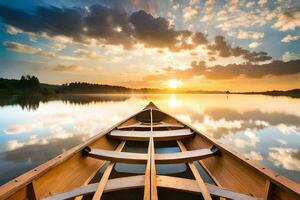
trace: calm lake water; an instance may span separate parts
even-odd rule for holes
[[[153,101],[158,107],[167,112],[192,125],[204,133],[218,140],[225,145],[243,154],[251,159],[254,159],[282,175],[300,183],[300,100],[287,97],[274,97],[259,95],[225,95],[197,94],[181,95],[85,95],[53,97],[44,99],[17,97],[0,97],[0,185],[46,161],[74,146],[125,118],[142,109],[149,101]]]

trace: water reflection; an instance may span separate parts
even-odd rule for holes
[[[39,108],[40,103],[43,103],[51,101],[62,101],[65,103],[75,104],[82,105],[95,103],[99,102],[116,101],[124,101],[129,98],[129,96],[123,95],[109,95],[111,96],[103,95],[83,95],[77,94],[79,95],[64,95],[42,96],[0,96],[0,105],[1,107],[11,105],[20,105],[22,109],[31,110],[35,110]]]
[[[204,133],[250,158],[258,161],[281,174],[294,180],[300,182],[300,109],[300,99],[295,99],[284,97],[273,97],[257,95],[167,95],[154,95],[81,95],[53,96],[45,98],[23,97],[0,97],[0,185],[43,162],[78,144],[141,109],[150,101],[154,101],[160,108],[171,114],[192,125]]]

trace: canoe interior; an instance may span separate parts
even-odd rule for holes
[[[63,194],[60,196],[72,195],[70,191],[82,192],[86,195],[80,195],[75,199],[91,199],[95,191],[104,193],[101,199],[169,199],[172,195],[180,199],[195,199],[201,197],[208,200],[210,195],[214,198],[220,195],[230,195],[236,199],[263,199],[285,200],[300,199],[300,185],[251,160],[247,159],[197,131],[194,127],[189,126],[160,110],[152,103],[146,107],[138,113],[114,126],[110,129],[71,149],[0,187],[0,199],[40,199],[53,197],[57,194]],[[111,153],[116,156],[112,158],[110,154],[102,155],[108,150],[114,152],[122,140],[125,144],[120,153]],[[134,159],[125,156],[124,152],[139,154],[143,160],[138,162]],[[103,175],[113,162],[113,166],[107,180],[103,180]],[[200,149],[205,149],[203,158],[193,154]],[[194,135],[185,134],[179,135],[181,130],[190,130]],[[87,156],[83,156],[82,152],[88,146],[91,150]],[[151,136],[156,131],[163,134],[159,139]],[[144,137],[137,137],[139,131],[150,136]],[[123,130],[127,134],[125,138],[119,137]],[[134,134],[129,136],[136,138],[131,140],[127,137],[131,130]],[[100,181],[104,183],[104,187],[99,189]],[[113,137],[113,131],[118,134],[118,138]],[[216,189],[220,187],[225,188],[221,192]],[[164,155],[172,154],[166,159]],[[164,139],[163,133],[168,133]],[[91,156],[92,152],[96,152],[94,156]],[[94,149],[99,149],[98,154]],[[176,133],[172,136],[172,130]],[[152,191],[146,194],[147,190]]]

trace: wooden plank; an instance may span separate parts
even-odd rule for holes
[[[201,190],[200,190],[199,186],[195,180],[168,176],[157,175],[157,187],[162,188],[171,189],[193,193],[197,194],[201,194]],[[124,177],[121,178],[109,179],[104,189],[104,193],[129,189],[140,188],[144,187],[144,183],[145,177],[144,175],[140,175],[136,176]],[[212,195],[216,197],[221,197],[234,200],[261,200],[263,199],[254,197],[240,193],[234,192],[230,190],[206,183],[207,188]],[[45,200],[57,200],[70,199],[75,197],[94,193],[98,187],[99,183],[91,184],[77,188],[67,192],[56,194],[52,196],[42,199]]]
[[[151,155],[150,162],[151,160],[150,166],[151,164],[151,200],[156,200],[158,199],[156,178],[156,174],[155,157],[154,159],[155,153],[154,142],[152,136],[150,140],[151,150]]]
[[[92,149],[89,154],[90,157],[96,158],[102,160],[107,160],[115,162],[130,163],[136,164],[147,163],[147,154],[143,153],[120,152],[98,149]],[[161,164],[183,163],[191,161],[200,160],[211,156],[215,153],[209,149],[196,149],[198,150],[194,150],[186,152],[171,153],[161,154],[155,154],[154,158],[156,163]]]
[[[211,196],[205,184],[198,171],[193,162],[188,162],[188,164],[198,184],[202,192],[202,194],[205,200],[212,200]],[[182,152],[187,152],[187,150],[183,143],[181,141],[177,140],[177,143]]]
[[[92,149],[90,153],[89,154],[90,157],[102,160],[106,160],[116,162],[128,163],[137,164],[143,164],[147,162],[147,154],[141,153],[122,152],[117,152],[99,149]]]
[[[198,150],[194,150],[185,152],[172,153],[160,154],[155,154],[155,159],[156,163],[163,164],[182,163],[198,160],[204,159],[213,155],[215,153],[209,149],[196,149]]]
[[[150,135],[151,135],[151,131],[126,131],[118,130],[114,130],[108,134],[111,138],[116,139],[124,140],[139,141],[149,141]],[[190,129],[181,129],[177,130],[159,131],[153,131],[152,134],[154,140],[157,141],[162,141],[177,140],[186,138],[192,136],[193,134]]]
[[[104,193],[116,191],[129,189],[140,188],[144,186],[144,181],[145,177],[144,175],[140,175],[138,176],[132,176],[119,178],[109,179],[104,189]],[[98,187],[99,183],[94,183],[88,185],[73,189],[73,190],[67,192],[56,194],[52,196],[44,198],[43,200],[60,200],[69,199],[80,196],[94,193]]]
[[[181,124],[168,123],[164,122],[159,122],[161,123],[158,123],[152,126],[155,128],[183,128],[185,127]],[[139,122],[136,122],[136,123],[128,125],[123,125],[118,127],[119,130],[123,129],[134,128],[148,128],[152,127],[148,124],[143,123]]]
[[[270,180],[268,179],[267,179],[265,187],[265,194],[263,199],[266,200],[271,200],[272,192],[272,184]]]
[[[143,199],[146,200],[151,200],[151,154],[150,156],[151,152],[151,149],[150,140],[148,146],[147,163],[145,171],[145,175],[144,190],[144,195]]]
[[[97,200],[101,199],[102,194],[103,194],[104,189],[109,177],[112,170],[115,164],[115,162],[111,162],[105,171],[100,181],[97,189],[93,197],[93,200]],[[127,141],[122,141],[118,146],[115,151],[118,152],[120,152],[123,148],[126,142]]]
[[[27,187],[27,197],[31,200],[36,200],[38,199],[37,195],[35,191],[36,191],[35,187],[35,183],[33,180]]]
[[[150,138],[148,148],[148,155],[145,177],[144,197],[144,200],[156,200],[158,199],[156,181],[156,172],[154,156],[155,154],[154,144],[153,135],[153,131],[152,108],[150,111],[150,120],[151,124],[150,133]]]
[[[197,194],[202,194],[201,188],[199,186],[196,180],[181,178],[168,176],[158,175],[157,178],[157,186],[163,188],[172,189],[189,192]],[[234,192],[230,190],[216,186],[211,184],[205,183],[208,190],[211,195],[218,197],[222,197],[234,200],[262,200],[262,198],[253,197],[251,196],[240,193]]]

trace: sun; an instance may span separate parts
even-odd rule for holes
[[[182,83],[181,81],[174,79],[172,79],[168,81],[168,84],[170,88],[175,89],[179,87]]]

